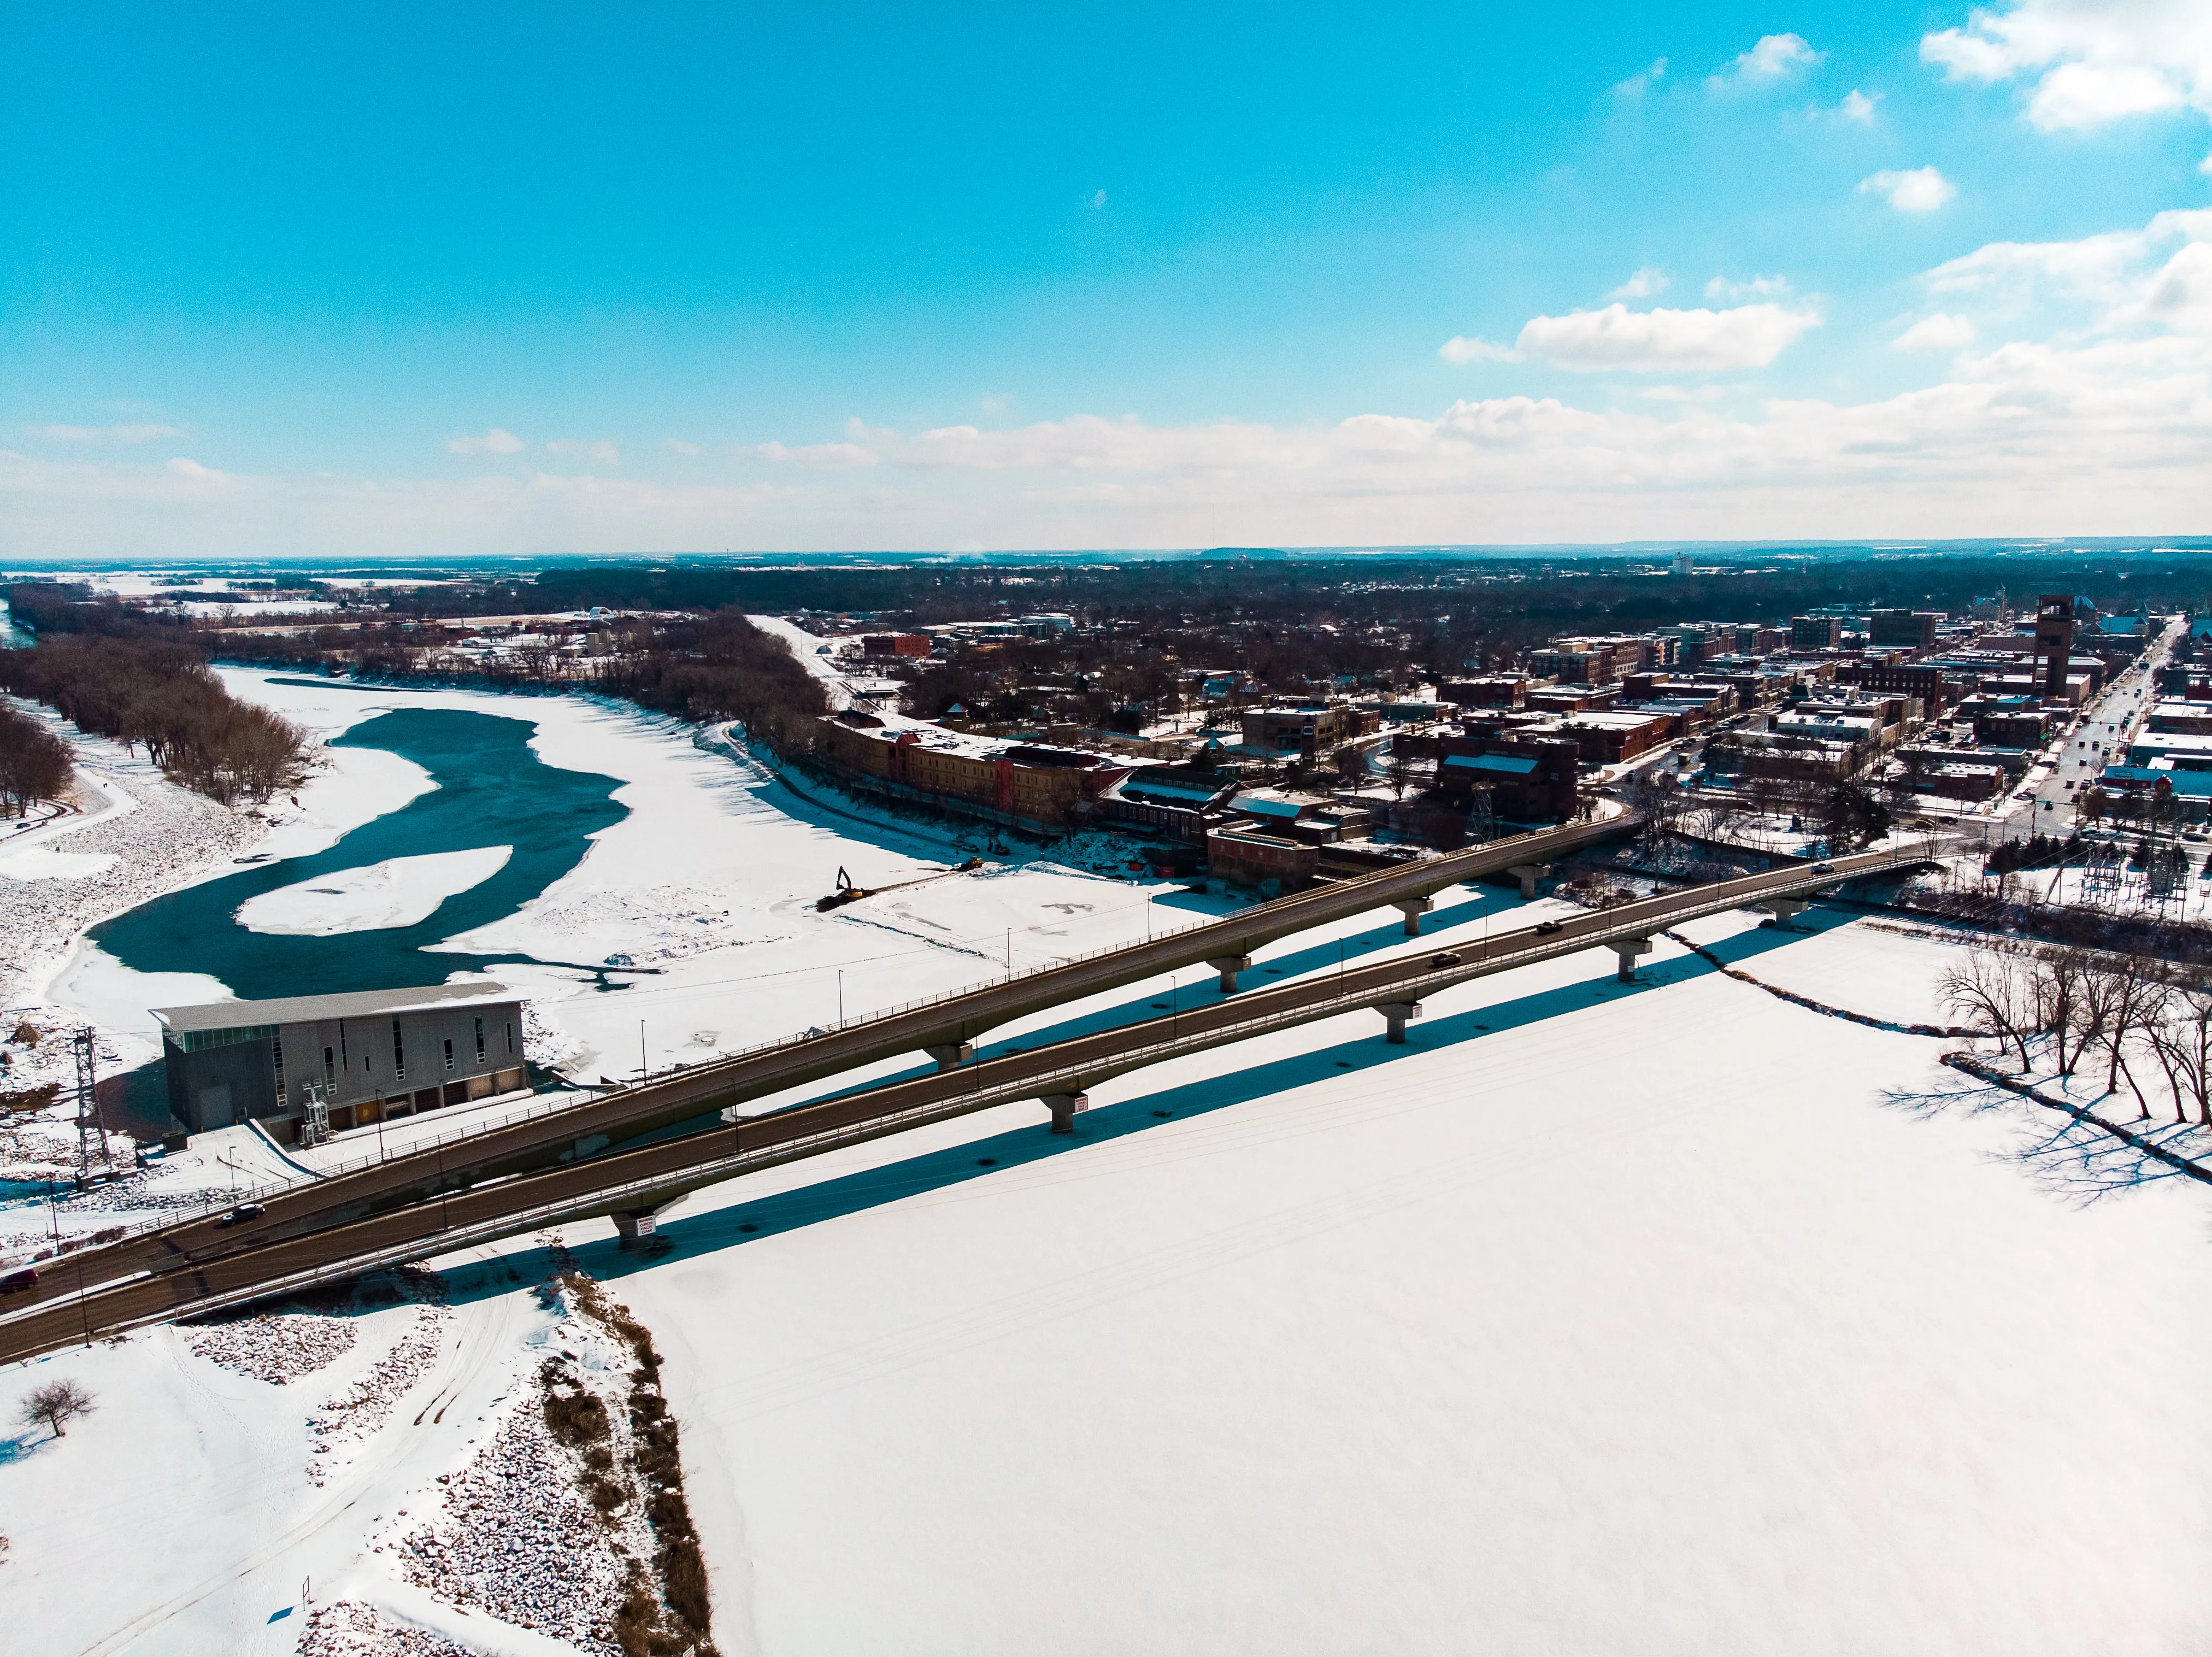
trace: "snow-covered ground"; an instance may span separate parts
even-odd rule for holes
[[[724,1207],[666,1224],[676,1253],[622,1283],[669,1351],[676,1405],[702,1457],[690,1486],[729,1611],[746,1605],[761,1651],[1498,1650],[1544,1652],[2182,1652],[2212,1639],[2192,1561],[2212,1539],[2212,1440],[2193,1398],[2212,1341],[2203,1189],[2174,1180],[2119,1186],[2098,1203],[2051,1188],[2029,1155],[2051,1119],[2008,1096],[1958,1101],[1937,1041],[1876,1032],[1782,1004],[1661,944],[1638,989],[1613,983],[1610,956],[1586,955],[1438,996],[1405,1051],[1383,1046],[1373,1020],[1346,1019],[1097,1087],[1073,1146],[1011,1108],[930,1157],[902,1145],[727,1191]],[[1722,920],[1692,929],[1704,942],[1735,941],[1748,968],[1879,1010],[1939,1016],[1904,987],[1929,983],[1952,946],[1857,924],[1794,938]]]
[[[1048,1135],[1041,1108],[1013,1107],[754,1177],[697,1199],[664,1220],[659,1258],[620,1255],[600,1225],[569,1228],[567,1241],[653,1329],[685,1445],[688,1495],[714,1571],[720,1648],[754,1653],[1255,1651],[2192,1653],[2212,1639],[2196,1563],[2212,1543],[2212,1436],[2195,1401],[2212,1345],[2203,1188],[2105,1158],[2100,1191],[2049,1174],[2054,1116],[1939,1067],[1945,1042],[1872,1030],[1790,1006],[1661,941],[1632,988],[1593,953],[1438,996],[1401,1049],[1361,1014],[1099,1085],[1073,1140]],[[316,1402],[385,1351],[368,1328],[321,1381],[225,1380],[167,1331],[33,1367],[113,1394],[58,1446],[33,1433],[0,1471],[0,1529],[42,1515],[27,1582],[118,1520],[99,1471],[205,1416],[204,1455],[252,1462],[202,1492],[165,1465],[158,1493],[195,1540],[144,1581],[48,1611],[61,1650],[276,1651],[299,1581],[476,1650],[508,1649],[392,1587],[394,1526],[478,1450],[409,1424],[438,1388],[414,1390],[314,1488],[305,1424]],[[1723,917],[1689,932],[1763,979],[1886,1015],[1941,1016],[1922,996],[1955,944],[1831,915],[1802,936]],[[461,1413],[483,1435],[549,1322],[526,1290],[547,1271],[539,1244],[505,1252],[518,1278],[455,1295],[459,1331],[495,1330]],[[1261,955],[1284,976],[1333,964],[1334,935],[1291,940]],[[1430,936],[1471,935],[1496,904],[1455,896]],[[1389,911],[1346,930],[1347,945],[1407,948]],[[264,1520],[219,1527],[222,1504]],[[301,1334],[268,1337],[280,1367]]]

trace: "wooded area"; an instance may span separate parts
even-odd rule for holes
[[[81,633],[46,638],[28,649],[0,651],[0,689],[49,704],[86,733],[146,746],[149,757],[176,782],[225,803],[262,799],[282,788],[295,786],[303,773],[307,741],[301,729],[273,712],[232,698],[196,649],[184,643]]]
[[[22,817],[33,803],[61,798],[73,778],[73,769],[67,745],[40,722],[3,704],[0,704],[0,816]]]

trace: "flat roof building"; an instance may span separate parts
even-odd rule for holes
[[[503,984],[482,979],[414,988],[212,1003],[152,1009],[162,1028],[164,1067],[171,1113],[191,1132],[258,1121],[281,1140],[297,1139],[301,1123],[321,1108],[332,1131],[526,1087],[520,998]]]

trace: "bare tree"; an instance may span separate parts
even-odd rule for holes
[[[2148,1033],[2161,1024],[2170,982],[2165,963],[2132,953],[2106,956],[2094,966],[2089,976],[2095,987],[2094,996],[2102,1002],[2106,1016],[2101,1038],[2108,1059],[2106,1093],[2111,1093],[2124,1075],[2144,1117],[2149,1116],[2148,1107],[2126,1065],[2128,1048],[2148,1039]]]
[[[2027,1040],[2035,1023],[2033,994],[2015,955],[1999,948],[1977,947],[1968,951],[1964,962],[1948,968],[1939,984],[1939,992],[1945,1006],[1982,1034],[2013,1046],[2018,1052],[2021,1071],[2029,1069]]]
[[[2101,1035],[2109,1013],[2090,986],[2092,959],[2087,950],[2061,947],[2036,951],[2030,977],[2036,1030],[2052,1038],[2057,1075],[2070,1076],[2085,1051]]]
[[[91,1412],[95,1408],[94,1395],[75,1380],[64,1379],[49,1382],[31,1392],[19,1413],[19,1421],[27,1425],[42,1422],[49,1426],[57,1438],[64,1436],[67,1422]]]
[[[2171,987],[2160,1018],[2148,1026],[2148,1043],[2166,1080],[2178,1121],[2187,1120],[2188,1108],[2193,1105],[2198,1123],[2212,1127],[2212,984],[2200,978]]]

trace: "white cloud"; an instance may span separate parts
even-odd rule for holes
[[[1937,312],[1914,323],[1893,341],[1893,348],[1903,350],[1956,350],[1972,344],[1977,337],[1976,325],[1969,319]]]
[[[2183,247],[2150,278],[2138,302],[2117,312],[2111,320],[2118,325],[2142,322],[2212,338],[2212,242],[2195,241]]]
[[[1818,62],[1823,54],[1816,51],[1802,38],[1793,32],[1761,37],[1751,49],[1739,55],[1726,71],[1710,77],[1709,85],[1771,82]]]
[[[1649,297],[1662,291],[1668,285],[1669,278],[1659,267],[1646,265],[1639,268],[1629,278],[1610,292],[1606,297],[1614,300],[1638,299]]]
[[[1097,190],[1090,201],[1090,205],[1094,209],[1102,209],[1108,204],[1108,193],[1103,187]]]
[[[27,429],[33,436],[49,442],[94,444],[130,445],[161,439],[182,437],[186,434],[170,425],[149,423],[94,427],[63,424],[53,424]]]
[[[1747,299],[1771,299],[1790,294],[1790,285],[1786,277],[1757,276],[1740,281],[1717,275],[1705,284],[1705,294],[1710,299],[1733,303]]]
[[[1863,124],[1871,124],[1877,101],[1882,94],[1877,94],[1871,97],[1855,88],[1844,97],[1835,112],[1845,119]]]
[[[1667,72],[1668,58],[1662,57],[1656,58],[1644,70],[1614,84],[1613,90],[1615,94],[1625,97],[1638,97],[1662,80]]]
[[[1956,197],[1956,186],[1931,165],[1911,170],[1883,170],[1863,179],[1857,187],[1858,193],[1880,193],[1899,211],[1917,214],[1936,210]]]
[[[2150,314],[2144,308],[2163,271],[2150,267],[2166,248],[2181,244],[2181,252],[2166,257],[2169,265],[2193,247],[2212,242],[2212,209],[2162,211],[2140,230],[2106,232],[2070,241],[2040,243],[1996,242],[1937,266],[1923,277],[1931,292],[1967,296],[2016,308],[2039,301],[2081,302],[2098,308],[2097,326],[2109,327],[2130,326]]]
[[[863,445],[840,442],[788,447],[780,442],[772,442],[741,447],[738,453],[781,465],[790,465],[804,468],[836,470],[872,466],[878,463],[878,454]]]
[[[608,440],[557,439],[548,441],[544,447],[548,453],[565,458],[585,460],[596,464],[611,466],[619,464],[619,452],[617,443]]]
[[[1509,346],[1474,337],[1455,336],[1439,347],[1439,356],[1445,361],[1460,366],[1478,362],[1517,362],[1522,360],[1521,353]]]
[[[525,446],[521,440],[507,430],[495,427],[482,436],[458,436],[449,439],[445,447],[448,453],[464,455],[495,454],[511,455],[520,453]]]
[[[1598,311],[1577,311],[1563,317],[1538,316],[1524,326],[1516,344],[1521,352],[1573,371],[1714,371],[1765,367],[1820,319],[1813,312],[1762,303],[1718,311],[1706,309],[1632,311],[1618,302]]]
[[[1770,399],[1735,416],[1694,397],[1605,411],[1528,395],[1461,401],[1422,416],[1368,412],[1317,428],[1225,422],[1176,427],[1083,416],[1003,430],[958,426],[916,434],[869,429],[884,465],[866,473],[814,472],[796,485],[660,487],[636,479],[499,471],[453,479],[228,474],[117,460],[58,461],[0,453],[0,556],[84,556],[119,543],[143,542],[182,557],[612,551],[646,546],[805,550],[972,545],[990,548],[1628,540],[1632,539],[2165,533],[2212,515],[2212,340],[2166,333],[2071,344],[2018,343],[1958,359],[1938,383],[1870,403]]]
[[[697,456],[702,451],[702,445],[673,437],[667,437],[663,440],[663,445],[670,453],[684,457]]]
[[[1758,399],[1754,387],[1656,383],[1602,409],[1525,394],[1459,401],[1422,414],[1364,411],[1323,426],[1229,421],[1170,427],[1085,415],[1004,429],[956,426],[915,433],[852,423],[844,443],[746,450],[792,463],[773,483],[667,486],[605,474],[555,476],[517,466],[449,478],[228,474],[182,457],[161,461],[87,448],[64,460],[0,451],[0,557],[88,557],[120,544],[157,545],[172,557],[522,555],[672,549],[1037,548],[1490,542],[2165,533],[2212,515],[2212,209],[2065,244],[1993,244],[1925,274],[1955,321],[2025,290],[2051,313],[2039,334],[1947,357],[1933,384],[1868,402]],[[817,465],[838,452],[878,461],[865,472]],[[1632,319],[1646,328],[1674,327],[1656,311]]]
[[[2044,76],[2029,104],[2029,119],[2044,130],[2090,127],[2129,116],[2163,113],[2180,107],[2185,101],[2182,90],[2158,71],[2137,65],[2100,66],[2072,62],[2055,68]]]
[[[2045,131],[2094,126],[2125,118],[2191,107],[2212,114],[2212,9],[2199,0],[2016,0],[2007,10],[1976,9],[1965,28],[1950,28],[1924,35],[1919,51],[1923,61],[1943,67],[1948,80],[1984,82],[2035,77],[2025,113],[2032,123]]]

